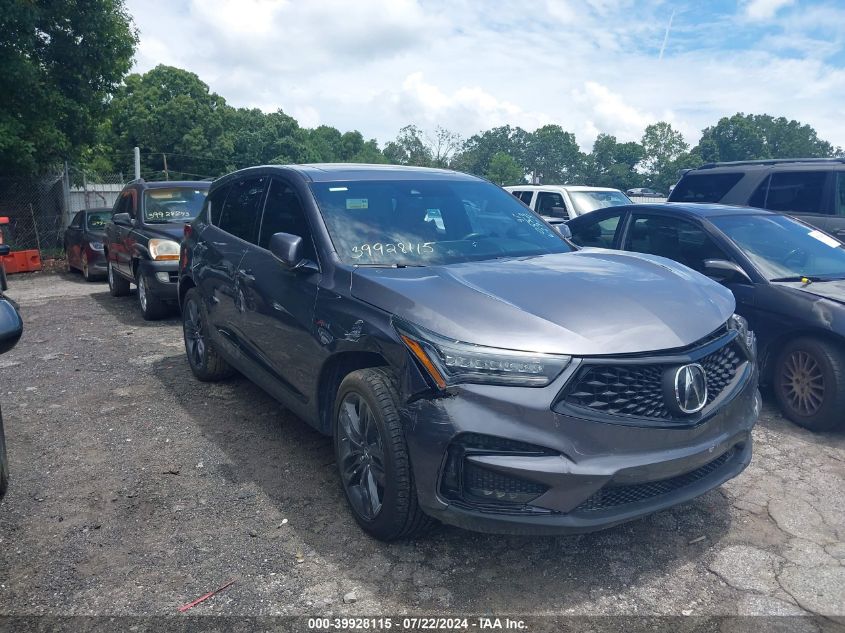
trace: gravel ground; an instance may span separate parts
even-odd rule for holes
[[[64,274],[11,277],[9,295],[19,301],[27,329],[18,348],[0,358],[0,385],[12,473],[11,489],[0,507],[0,615],[173,615],[179,606],[234,578],[235,584],[191,611],[198,614],[238,615],[428,613],[699,615],[804,615],[845,616],[845,433],[814,435],[789,424],[768,403],[755,433],[754,462],[740,477],[688,504],[599,534],[554,538],[489,536],[443,527],[413,542],[386,545],[364,536],[347,511],[335,472],[330,443],[243,378],[215,385],[196,382],[185,361],[179,320],[143,323],[134,298],[111,298],[104,284],[86,284],[80,277]],[[795,621],[818,629],[818,618]]]

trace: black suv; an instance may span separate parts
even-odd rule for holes
[[[668,202],[718,203],[756,207],[789,214],[845,241],[845,158],[828,159],[788,159],[714,163],[703,165],[684,174],[669,196]]]
[[[338,474],[354,517],[367,532],[383,540],[409,536],[428,524],[428,514],[451,524],[487,531],[555,533],[601,529],[691,499],[739,473],[751,459],[751,431],[759,410],[754,336],[735,309],[730,290],[671,261],[618,252],[579,250],[511,194],[481,178],[446,170],[370,165],[257,166],[225,176],[214,182],[200,215],[186,227],[180,261],[179,293],[187,359],[196,378],[209,382],[240,371],[317,429],[333,437]]]
[[[185,224],[195,218],[203,204],[210,185],[209,181],[183,181],[149,182],[140,179],[127,184],[114,204],[112,220],[105,226],[104,253],[107,264],[107,276],[111,296],[124,296],[129,294],[131,282],[137,284],[139,304],[144,320],[160,319],[177,306],[177,294],[179,243],[183,236]]]

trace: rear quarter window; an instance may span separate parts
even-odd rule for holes
[[[723,173],[715,174],[699,173],[685,175],[673,190],[669,198],[670,202],[715,203],[721,201],[724,197],[745,175],[741,172],[734,173]]]

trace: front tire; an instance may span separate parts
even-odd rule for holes
[[[169,306],[157,296],[149,292],[147,279],[142,270],[138,270],[136,283],[138,291],[139,306],[140,306],[143,318],[148,321],[158,320],[166,316],[169,311]]]
[[[204,382],[216,382],[227,378],[234,374],[234,370],[219,354],[210,338],[207,323],[207,316],[202,306],[202,300],[199,291],[192,287],[187,293],[183,305],[183,332],[187,358],[193,374],[200,380]]]
[[[111,296],[118,297],[127,296],[130,292],[130,282],[121,276],[114,268],[113,262],[109,261],[107,265],[108,269],[107,274],[109,289]]]
[[[335,453],[342,486],[353,515],[363,530],[379,540],[388,541],[412,537],[427,529],[434,522],[419,507],[410,459],[398,412],[400,400],[395,376],[387,368],[371,368],[352,372],[344,378],[338,390],[333,415],[333,429]]]
[[[825,431],[845,426],[845,353],[841,347],[817,339],[805,337],[788,342],[779,356],[774,369],[774,391],[783,412],[791,421],[812,431]]]

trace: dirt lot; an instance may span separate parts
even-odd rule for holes
[[[565,614],[817,614],[845,616],[845,434],[812,435],[788,423],[768,405],[755,433],[755,457],[745,474],[690,504],[602,533],[564,538],[530,538],[481,535],[444,527],[415,542],[386,545],[367,538],[349,517],[336,476],[330,443],[242,378],[216,385],[197,383],[185,362],[179,320],[148,324],[141,320],[134,297],[113,299],[104,284],[87,284],[73,274],[11,277],[9,295],[19,301],[27,329],[17,349],[0,358],[0,388],[13,476],[10,491],[0,507],[0,614],[175,614],[177,607],[234,578],[235,584],[191,612],[228,615],[428,613]],[[815,631],[819,621],[792,621]]]

